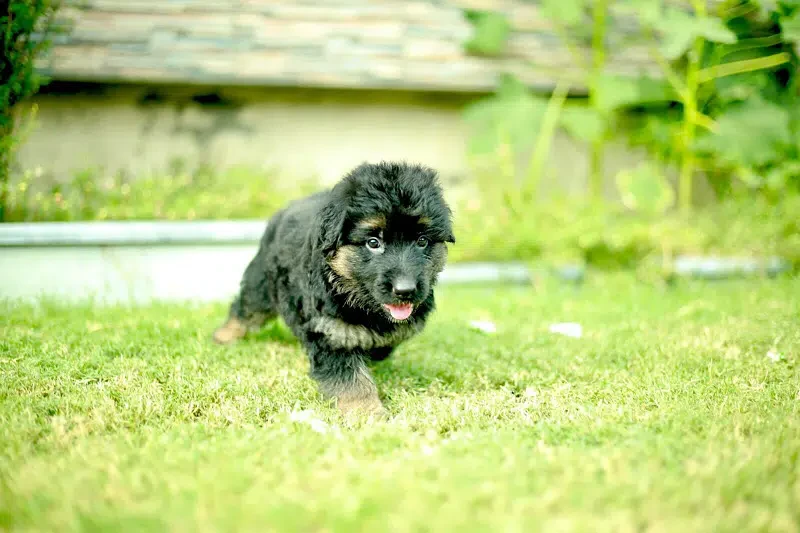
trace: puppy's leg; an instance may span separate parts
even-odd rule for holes
[[[339,408],[346,416],[361,415],[383,416],[385,411],[378,395],[378,391],[365,362],[368,354],[358,350],[354,351],[346,350],[328,349],[324,346],[312,345],[309,349],[309,355],[311,366],[310,376],[317,381],[321,393],[327,398],[335,398]]]
[[[245,336],[247,332],[260,328],[269,319],[276,315],[268,299],[266,271],[263,266],[264,262],[262,251],[260,249],[256,256],[249,264],[244,273],[240,286],[240,291],[230,307],[227,321],[213,332],[213,340],[220,344],[229,344]]]
[[[375,348],[370,351],[369,354],[372,361],[377,362],[382,361],[386,359],[391,355],[394,348],[389,346],[390,347],[385,347]]]

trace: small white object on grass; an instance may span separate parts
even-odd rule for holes
[[[567,336],[575,338],[582,338],[583,330],[581,325],[577,323],[557,323],[552,325],[548,328],[550,332]]]
[[[309,425],[312,430],[321,434],[326,434],[329,430],[328,424],[322,420],[315,417],[315,413],[310,410],[304,410],[302,411],[295,411],[290,414],[290,420],[293,422]]]
[[[471,321],[470,326],[474,329],[481,331],[485,333],[492,334],[496,333],[497,329],[495,324],[490,321]]]
[[[778,352],[774,350],[769,350],[765,356],[773,362],[777,362],[781,360],[782,359],[782,355]]]

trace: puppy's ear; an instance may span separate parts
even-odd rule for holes
[[[317,226],[316,245],[321,252],[326,255],[335,250],[343,244],[343,234],[347,211],[346,204],[336,198],[332,198],[323,208],[320,212]]]
[[[451,231],[445,239],[445,243],[446,242],[454,244],[456,243],[456,240],[454,235]]]

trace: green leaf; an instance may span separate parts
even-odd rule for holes
[[[605,134],[607,125],[603,116],[594,109],[581,106],[570,106],[563,109],[561,113],[561,124],[568,133],[573,137],[581,141],[589,143],[593,142],[601,138]]]
[[[527,86],[517,78],[511,75],[502,75],[496,92],[497,96],[502,99],[514,99],[523,98],[531,94]]]
[[[542,0],[541,4],[543,14],[548,18],[566,26],[574,26],[582,22],[586,5],[586,0]]]
[[[780,23],[784,40],[793,42],[800,41],[800,9],[798,9],[790,16],[780,18]]]
[[[492,56],[501,54],[505,48],[510,30],[510,25],[503,14],[495,12],[473,12],[473,14],[469,17],[474,26],[475,31],[471,40],[466,43],[466,48],[469,53]]]
[[[759,167],[785,159],[785,151],[790,145],[792,141],[788,109],[754,97],[740,104],[733,106],[717,119],[717,132],[698,141],[698,149],[715,153],[724,161],[730,164],[748,167]]]
[[[666,81],[645,77],[631,77],[608,74],[603,74],[598,77],[595,87],[595,101],[598,109],[605,112],[621,108],[674,101],[678,99],[674,91]]]
[[[491,153],[497,150],[505,143],[510,142],[514,150],[523,150],[529,148],[536,138],[541,121],[547,106],[547,100],[533,95],[525,86],[513,77],[504,77],[496,94],[482,99],[468,106],[464,112],[464,119],[473,131],[470,141],[470,150],[480,154]]]
[[[624,205],[630,209],[647,214],[662,214],[674,204],[675,194],[658,166],[650,162],[646,162],[632,169],[623,170],[616,175],[616,185]]]
[[[774,192],[783,193],[789,186],[792,181],[800,179],[800,161],[787,161],[774,168],[766,174],[764,182],[767,188]]]
[[[663,55],[670,60],[676,60],[685,54],[692,45],[696,38],[701,37],[712,42],[727,44],[734,44],[737,39],[735,33],[728,29],[721,19],[706,17],[698,17],[677,9],[668,9],[660,20],[655,23],[655,29],[662,35],[663,41],[661,48]]]
[[[735,33],[725,26],[724,21],[718,18],[702,17],[694,18],[696,35],[702,37],[711,42],[726,44],[732,44],[736,42],[737,38]]]
[[[627,15],[636,17],[637,20],[647,27],[654,27],[657,22],[662,18],[663,8],[661,1],[645,0],[618,0],[616,8],[622,13]]]

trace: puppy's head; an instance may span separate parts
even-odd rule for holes
[[[381,312],[394,321],[406,321],[430,295],[438,275],[444,267],[447,255],[446,242],[454,243],[450,210],[445,202],[435,172],[426,167],[396,163],[362,164],[349,174],[331,191],[331,200],[322,211],[317,244],[330,268],[329,279],[335,290],[347,296],[350,303],[374,312]]]

